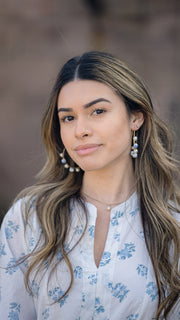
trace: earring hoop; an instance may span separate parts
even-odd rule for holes
[[[132,157],[133,158],[137,158],[138,156],[138,142],[137,144],[138,139],[136,135],[136,131],[133,131],[133,144],[131,149],[131,153],[130,153]]]
[[[69,170],[69,172],[80,172],[80,168],[78,167],[73,167],[68,164],[66,159],[65,158],[64,153],[65,155],[65,148],[64,148],[62,153],[59,153],[59,155],[61,158],[61,163],[65,166],[63,167]]]

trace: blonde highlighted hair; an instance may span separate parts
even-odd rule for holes
[[[75,57],[66,63],[58,75],[50,96],[49,102],[42,121],[42,134],[47,153],[47,160],[44,167],[38,176],[38,183],[21,193],[19,197],[28,195],[29,200],[26,206],[26,223],[28,222],[30,211],[30,202],[35,198],[36,211],[41,225],[44,237],[44,245],[29,255],[30,263],[26,278],[27,288],[30,273],[37,267],[38,273],[47,259],[51,262],[59,249],[69,268],[71,275],[71,283],[64,295],[70,290],[73,282],[73,272],[70,260],[64,246],[70,222],[69,206],[71,198],[79,202],[86,213],[80,198],[80,191],[82,182],[83,172],[71,174],[61,165],[58,153],[64,149],[60,134],[60,126],[57,113],[57,101],[60,90],[67,83],[75,79],[100,81],[110,87],[124,100],[128,113],[140,111],[144,116],[144,123],[139,130],[139,158],[133,159],[142,221],[146,244],[153,266],[156,278],[159,296],[159,304],[156,319],[163,315],[165,319],[179,298],[180,286],[180,275],[178,269],[178,264],[180,248],[179,233],[179,226],[172,214],[172,211],[180,212],[180,194],[177,182],[179,173],[178,166],[172,155],[172,143],[168,128],[155,114],[150,96],[145,85],[141,79],[121,61],[109,54],[102,52],[88,52],[79,57]],[[169,253],[171,247],[173,251],[171,259]],[[73,164],[72,159],[68,158],[68,162]]]

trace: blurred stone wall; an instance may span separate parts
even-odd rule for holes
[[[151,91],[157,112],[175,128],[176,134],[180,139],[180,129],[179,125],[180,115],[179,111],[180,99],[180,2],[176,0],[101,0],[97,1],[79,0],[27,0],[21,1],[0,0],[0,144],[1,148],[0,165],[0,202],[1,218],[6,211],[16,194],[23,188],[35,182],[35,175],[43,165],[45,157],[41,139],[40,125],[42,114],[47,102],[50,91],[58,70],[67,59],[89,50],[103,50],[111,52],[127,62],[132,67],[144,78]]]

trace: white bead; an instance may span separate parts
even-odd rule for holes
[[[109,211],[111,210],[111,206],[109,204],[106,209]]]
[[[80,170],[79,166],[78,168],[77,166],[75,169],[76,172],[79,172]]]
[[[74,172],[74,168],[72,167],[70,167],[69,170],[70,172]]]
[[[60,157],[63,158],[63,153],[60,153]]]
[[[134,136],[133,139],[135,141],[137,141],[137,136]]]
[[[65,164],[66,163],[66,159],[63,158],[61,161],[61,163]]]
[[[67,169],[69,168],[69,165],[67,163],[63,166]]]
[[[131,156],[134,158],[137,158],[138,154],[137,156],[137,153],[135,153]]]

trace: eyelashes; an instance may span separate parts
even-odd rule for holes
[[[99,116],[105,113],[107,111],[103,108],[97,108],[95,109],[91,112],[89,116]],[[76,118],[72,115],[67,115],[65,116],[61,118],[60,117],[60,122],[65,123],[73,122],[72,121]]]
[[[70,115],[66,116],[65,116],[59,120],[64,123],[66,122],[70,122],[74,120],[74,117]]]
[[[102,114],[106,112],[106,110],[102,108],[96,108],[93,112],[93,114],[98,115]]]

